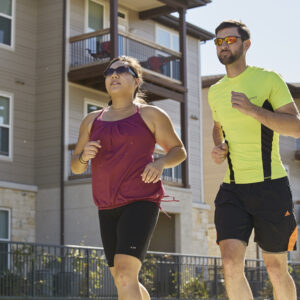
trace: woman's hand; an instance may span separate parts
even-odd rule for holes
[[[91,159],[95,158],[98,152],[101,147],[100,142],[100,140],[96,140],[98,141],[91,141],[89,142],[85,145],[83,150],[81,154],[81,159],[86,162],[87,162]]]
[[[142,174],[141,174],[143,182],[148,183],[157,183],[161,178],[161,176],[163,172],[164,167],[163,158],[160,158],[153,162],[148,164],[145,168]]]

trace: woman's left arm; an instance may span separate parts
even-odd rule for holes
[[[176,133],[169,117],[164,111],[159,108],[149,106],[143,110],[145,110],[145,116],[149,121],[145,123],[149,123],[151,119],[151,128],[156,140],[156,143],[163,148],[166,154],[153,162],[147,165],[142,175],[142,180],[147,183],[153,182],[154,183],[158,182],[160,179],[164,168],[170,168],[175,166],[179,164],[186,159],[187,156],[185,148],[182,142]]]

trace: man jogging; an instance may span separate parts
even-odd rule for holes
[[[215,30],[216,36],[215,42],[218,57],[221,63],[225,65],[227,74],[218,82],[210,88],[208,98],[214,119],[213,138],[215,146],[212,151],[212,157],[215,163],[220,164],[227,158],[228,166],[226,174],[215,201],[215,222],[217,233],[217,242],[220,247],[224,269],[226,290],[230,300],[244,300],[253,299],[252,293],[244,273],[244,261],[246,248],[253,228],[255,235],[255,241],[262,250],[262,255],[273,287],[274,299],[279,300],[296,300],[296,289],[292,277],[288,274],[287,261],[287,251],[296,250],[297,227],[293,211],[292,197],[286,172],[280,158],[279,149],[279,134],[290,136],[296,138],[300,137],[300,116],[297,108],[286,85],[279,75],[271,71],[247,65],[245,56],[250,46],[250,33],[246,25],[240,22],[230,20],[222,22]]]

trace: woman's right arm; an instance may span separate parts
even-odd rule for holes
[[[80,127],[79,134],[78,142],[77,143],[71,159],[71,169],[74,174],[79,174],[84,173],[88,165],[89,160],[95,157],[98,152],[99,148],[101,148],[100,141],[89,141],[89,138],[91,126],[97,114],[93,112],[88,115],[82,122]]]

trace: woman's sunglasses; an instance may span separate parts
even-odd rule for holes
[[[110,76],[114,74],[115,71],[117,73],[115,74],[121,75],[119,74],[130,73],[133,77],[137,78],[138,77],[136,73],[131,67],[127,66],[121,66],[114,69],[115,68],[109,68],[104,71],[104,77]]]
[[[242,38],[239,36],[229,36],[222,38],[218,38],[214,39],[215,45],[220,46],[223,44],[223,40],[227,45],[236,43],[238,38]]]

